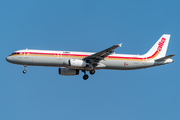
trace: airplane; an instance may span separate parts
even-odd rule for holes
[[[80,69],[84,73],[83,80],[87,80],[89,76],[86,73],[87,70],[92,76],[95,72],[95,70],[103,69],[120,70],[130,70],[146,68],[172,63],[174,59],[170,59],[175,55],[173,54],[166,56],[167,46],[168,48],[169,40],[171,35],[169,34],[163,34],[160,38],[154,45],[146,54],[142,55],[119,54],[115,54],[114,51],[117,47],[121,47],[122,43],[118,45],[113,45],[113,46],[101,51],[96,53],[88,52],[81,52],[67,51],[37,50],[29,49],[19,50],[12,53],[11,55],[7,56],[6,61],[7,61],[14,64],[23,65],[24,67],[23,73],[25,74],[27,72],[26,70],[27,66],[44,66],[59,67],[59,74],[62,75],[68,76],[79,75],[79,73]]]

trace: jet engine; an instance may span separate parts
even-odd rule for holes
[[[79,70],[75,69],[65,68],[59,68],[59,74],[62,75],[68,76],[79,75]]]
[[[65,66],[66,65],[72,67],[85,67],[86,66],[86,62],[84,60],[76,59],[70,59],[66,61],[64,61]]]

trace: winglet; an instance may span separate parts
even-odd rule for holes
[[[122,47],[122,43],[120,43],[119,46]]]

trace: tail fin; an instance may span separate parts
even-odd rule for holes
[[[166,52],[168,47],[169,41],[171,35],[169,34],[163,34],[161,37],[154,45],[145,55],[145,56],[158,59],[166,56]]]

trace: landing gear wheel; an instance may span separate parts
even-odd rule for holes
[[[86,74],[83,76],[84,81],[85,80],[87,80],[89,76]]]
[[[95,72],[95,70],[93,68],[91,71],[90,69],[90,73],[92,76]]]
[[[23,71],[24,75],[27,71],[25,70]]]
[[[24,65],[24,69],[23,72],[24,74],[28,71],[26,71],[27,67],[27,65]]]

